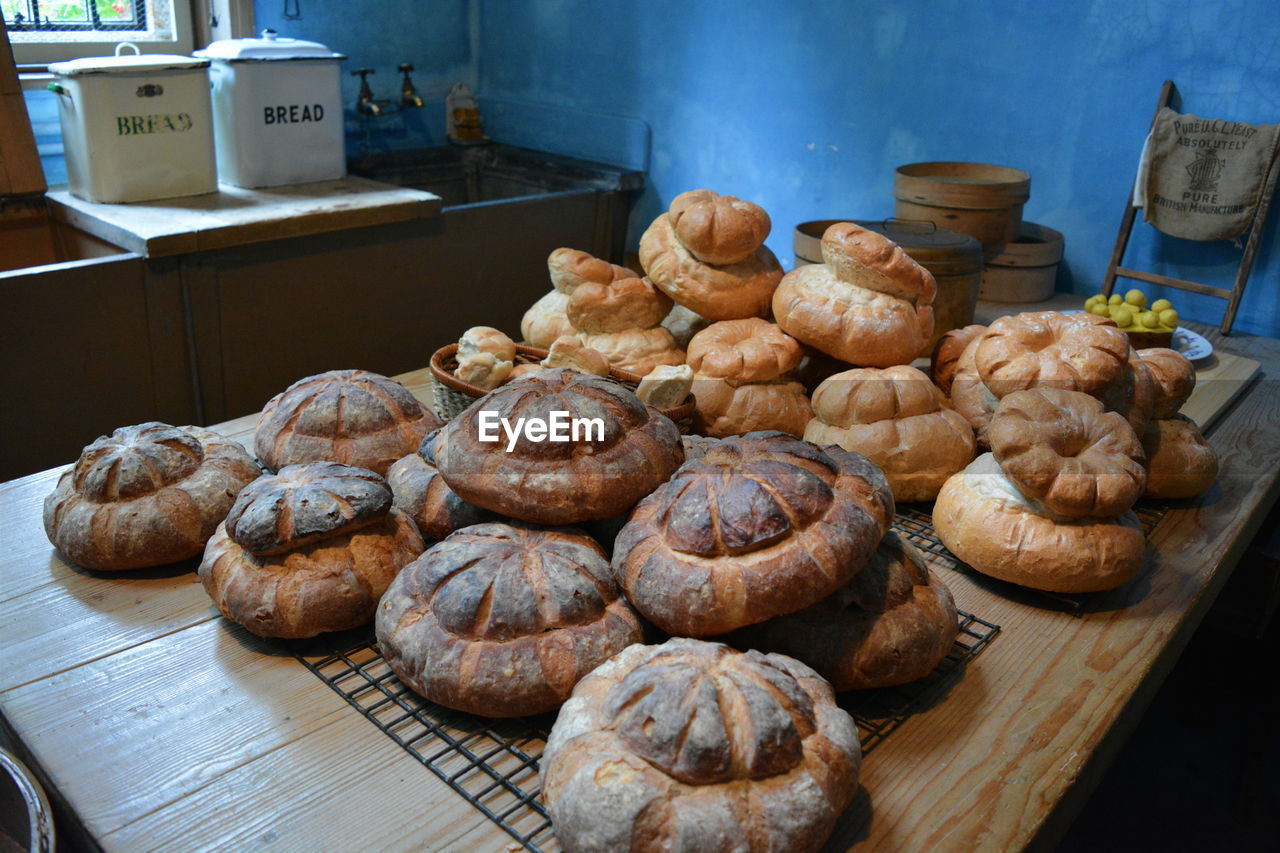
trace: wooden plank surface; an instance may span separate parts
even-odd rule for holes
[[[0,710],[44,774],[104,848],[121,850],[186,848],[505,850],[511,839],[440,782],[289,655],[286,645],[260,641],[217,617],[192,573],[179,571],[129,580],[72,570],[50,549],[40,525],[40,506],[58,471],[51,470],[0,487],[0,624],[10,673],[0,675]],[[1254,382],[1208,432],[1224,461],[1220,482],[1206,495],[1173,509],[1151,538],[1150,562],[1138,578],[1120,590],[1094,598],[1082,617],[1046,606],[1045,600],[975,576],[945,573],[959,606],[1000,624],[1003,630],[937,704],[909,720],[869,754],[859,797],[827,849],[1012,850],[1042,839],[1069,817],[1105,768],[1109,753],[1158,686],[1276,495],[1280,437],[1271,425],[1280,415],[1280,397],[1269,383]],[[1280,375],[1280,341],[1213,337],[1216,346],[1262,363],[1264,374]],[[254,415],[221,424],[221,432],[251,445]],[[402,377],[424,400],[430,392],[425,369]]]
[[[356,176],[348,176],[340,180],[256,189],[219,184],[219,192],[199,196],[123,204],[94,203],[76,197],[64,188],[49,191],[50,213],[57,219],[136,253],[154,257],[220,249],[266,241],[432,217],[439,213],[443,201],[432,193],[389,185]]]

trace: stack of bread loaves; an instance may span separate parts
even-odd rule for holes
[[[1105,411],[1102,402],[1084,392],[1042,387],[1007,393],[995,408],[988,431],[991,449],[945,483],[933,510],[933,524],[940,539],[956,556],[984,574],[1049,592],[1076,593],[1112,589],[1130,580],[1142,565],[1146,541],[1132,507],[1147,486],[1143,449],[1136,433],[1121,414]]]
[[[937,290],[934,277],[888,238],[850,222],[831,224],[822,237],[823,264],[804,265],[785,275],[773,296],[772,305],[775,321],[791,336],[837,359],[859,366],[884,367],[909,363],[920,354],[933,333],[933,301]]]
[[[774,324],[760,318],[751,318],[716,322],[696,334],[690,343],[688,356],[693,375],[692,389],[696,402],[695,431],[706,436],[723,437],[761,430],[778,430],[798,436],[802,434],[811,414],[809,402],[803,386],[789,377],[804,356],[800,344]]]
[[[1111,320],[1091,314],[1044,311],[1001,317],[981,332],[972,327],[940,339],[935,352],[936,381],[945,388],[949,376],[951,404],[971,423],[981,449],[989,447],[987,432],[997,402],[1009,393],[1035,387],[1050,387],[1081,392],[1099,399],[1107,410],[1121,413],[1140,436],[1151,414],[1154,394],[1150,377],[1124,333]],[[953,353],[967,339],[957,358]]]
[[[666,212],[658,216],[640,238],[639,259],[649,279],[675,302],[712,321],[768,316],[772,295],[782,277],[782,269],[773,253],[763,244],[772,227],[767,213],[756,204],[703,189],[684,192],[674,199]]]
[[[1148,470],[1146,495],[1155,498],[1176,499],[1193,497],[1207,490],[1217,478],[1219,464],[1217,454],[1204,438],[1194,421],[1178,412],[1195,388],[1195,373],[1191,363],[1181,354],[1166,348],[1141,349],[1137,353],[1153,379],[1155,400],[1152,420],[1147,423],[1142,439]]]

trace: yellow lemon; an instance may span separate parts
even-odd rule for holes
[[[1140,307],[1146,305],[1146,296],[1139,289],[1132,289],[1125,294],[1124,299],[1126,303]]]
[[[1113,293],[1108,300],[1109,304],[1118,306],[1123,304],[1124,300],[1122,296],[1117,293]]]
[[[1157,328],[1160,323],[1160,317],[1153,311],[1147,311],[1140,315],[1139,320],[1142,326],[1152,329]]]
[[[1176,327],[1178,322],[1179,316],[1176,310],[1170,308],[1162,310],[1159,314],[1160,323],[1168,327]]]
[[[1150,309],[1159,313],[1172,308],[1171,303],[1166,299],[1159,299],[1154,302]]]

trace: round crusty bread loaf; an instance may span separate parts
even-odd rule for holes
[[[785,275],[774,293],[772,305],[776,323],[792,337],[844,362],[860,366],[883,367],[909,363],[922,352],[933,331],[933,308],[922,299],[915,303],[842,281],[825,263],[801,266]]]
[[[492,717],[522,716],[552,711],[567,699],[578,680],[613,655],[644,639],[638,617],[618,592],[602,548],[587,536],[572,531],[544,530],[492,523],[463,528],[433,547],[405,569],[387,591],[377,611],[376,632],[385,659],[404,683],[433,702],[455,709]]]
[[[367,469],[383,476],[393,462],[416,449],[424,436],[440,424],[430,410],[400,384],[380,374],[359,370],[335,370],[298,380],[267,403],[258,419],[254,443],[256,455],[273,472],[287,465],[318,461],[332,461]]]
[[[351,532],[385,518],[392,504],[392,492],[382,477],[369,470],[330,462],[284,466],[276,475],[263,475],[242,489],[226,518],[227,533],[240,545],[252,553],[262,555],[283,553],[335,535]]]
[[[762,245],[742,261],[720,266],[702,263],[680,241],[666,213],[658,216],[642,236],[639,248],[640,262],[651,281],[676,302],[712,321],[768,316],[772,295],[784,273],[771,249]]]
[[[643,376],[659,365],[675,366],[685,362],[685,354],[668,330],[659,325],[649,328],[631,328],[619,332],[592,334],[579,332],[578,337],[589,347],[601,353],[610,366]]]
[[[1150,420],[1143,435],[1142,442],[1148,466],[1145,496],[1163,499],[1180,499],[1193,497],[1210,489],[1218,476],[1219,459],[1194,422],[1184,415]]]
[[[974,433],[965,418],[950,408],[937,387],[921,371],[906,365],[882,369],[864,368],[841,372],[823,381],[816,390],[812,401],[814,416],[806,426],[803,438],[821,446],[832,444],[864,454],[884,472],[897,502],[932,501],[945,481],[975,458]]]
[[[392,495],[385,479],[371,471],[329,461],[286,466],[277,474],[265,474],[241,491],[226,519],[207,546],[199,571],[201,581],[222,614],[262,637],[300,638],[361,625],[371,618],[378,599],[397,572],[422,551],[423,542],[411,519],[392,507]]]
[[[521,323],[521,335],[528,345],[543,349],[549,348],[554,341],[560,337],[575,335],[576,331],[567,316],[568,295],[553,289],[543,296],[524,313]]]
[[[632,329],[648,329],[660,325],[670,311],[673,304],[668,296],[655,288],[649,279],[633,276],[606,283],[585,282],[572,291],[567,306],[567,316],[575,329],[589,334],[614,333]]]
[[[773,380],[795,369],[803,357],[802,347],[796,340],[782,331],[777,325],[759,317],[716,322],[694,335],[688,349],[688,363],[699,377],[725,379],[741,382],[756,382]]]
[[[678,638],[657,646],[633,645],[583,679],[562,709],[551,732],[541,763],[544,798],[559,842],[569,851],[663,850],[684,853],[719,851],[816,851],[822,847],[856,790],[861,754],[854,722],[834,701],[830,686],[808,667],[783,655],[736,652],[721,644]]]
[[[1109,319],[1086,313],[1066,314],[1054,311],[1022,313],[998,318],[988,328],[975,351],[975,367],[983,383],[999,398],[1018,390],[1041,386],[1047,386],[1082,392],[1100,398],[1122,379],[1131,349],[1127,335]]]
[[[808,397],[801,383],[790,381],[739,384],[729,380],[695,377],[691,389],[695,403],[693,430],[702,435],[720,438],[747,434],[751,432],[774,430],[798,437],[802,436],[812,414]]]
[[[99,570],[125,570],[167,564],[199,555],[205,544],[232,505],[238,492],[260,474],[259,466],[240,445],[210,431],[194,426],[175,427],[155,421],[115,430],[111,436],[102,436],[86,447],[77,462],[63,474],[43,505],[43,523],[49,540],[63,555],[84,568]]]
[[[1044,508],[1029,501],[1005,476],[992,453],[980,456],[963,471],[950,478],[939,493],[931,518],[938,537],[955,556],[983,574],[1040,590],[1062,593],[1080,593],[1113,589],[1129,581],[1143,565],[1146,542],[1136,515],[1129,511],[1113,519],[1069,519],[1049,514]]]
[[[509,382],[482,398],[441,429],[429,448],[446,483],[464,500],[506,516],[540,524],[561,525],[612,517],[625,511],[667,479],[684,459],[676,424],[658,412],[645,406],[629,390],[610,380],[562,369],[543,370]],[[533,441],[523,432],[509,453],[507,437],[498,428],[499,441],[480,441],[480,412],[490,412],[514,425],[520,417],[550,421],[552,411],[567,412],[566,418],[600,419],[603,423],[603,440],[593,440],[598,433],[583,429],[574,441]]]
[[[986,331],[986,326],[975,324],[947,331],[940,337],[935,345],[931,358],[931,378],[946,396],[950,397],[952,384],[958,368],[959,359],[969,343]]]
[[[676,234],[685,247],[700,261],[717,266],[742,262],[750,257],[763,243],[771,231],[771,222],[767,213],[759,206],[751,202],[703,189],[681,193],[670,204],[668,214]]]
[[[1195,368],[1187,358],[1174,350],[1165,348],[1150,348],[1136,351],[1153,380],[1154,398],[1152,417],[1158,419],[1167,419],[1176,416],[1195,388],[1196,382]]]
[[[987,432],[992,451],[1008,479],[1027,497],[1055,513],[1072,518],[1117,516],[1131,509],[1146,488],[1145,456],[1139,439],[1122,415],[1104,411],[1102,402],[1082,392],[1045,387],[1011,393],[998,404]]]
[[[958,615],[950,590],[929,571],[920,552],[892,529],[885,537],[866,568],[829,597],[808,608],[736,631],[728,640],[733,646],[791,655],[809,666],[829,681],[836,691],[880,688],[908,683],[930,674],[951,650],[958,631]]]
[[[410,516],[425,539],[439,541],[460,528],[497,519],[492,513],[465,501],[449,488],[434,465],[416,451],[395,462],[388,471],[387,482],[393,494],[394,505]],[[432,439],[429,435],[424,441],[424,446]]]
[[[851,222],[837,222],[827,228],[821,240],[821,249],[824,262],[838,278],[846,282],[903,299],[924,304],[932,304],[936,295],[936,282],[932,274],[912,258],[888,237]]]
[[[677,473],[637,506],[615,542],[613,570],[629,599],[641,614],[668,633],[684,636],[713,636],[806,607],[830,594],[864,567],[893,518],[894,501],[882,473],[864,457],[835,447],[823,449],[779,432],[759,432],[719,442],[696,461],[687,462]]]

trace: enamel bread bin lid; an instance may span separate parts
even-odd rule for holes
[[[267,187],[339,179],[346,175],[344,128],[339,61],[345,57],[318,43],[280,37],[268,30],[259,38],[225,40],[213,43],[200,54],[212,60],[210,73],[219,180],[241,187]]]
[[[215,41],[202,50],[194,52],[197,56],[231,62],[331,59],[338,60],[347,58],[342,54],[336,53],[321,43],[279,36],[274,30],[266,29],[259,38],[230,39]]]
[[[71,194],[95,202],[120,203],[203,194],[217,190],[208,60],[172,55],[125,55],[125,50],[138,50],[133,44],[120,44],[114,57],[87,57],[50,65],[56,81],[48,86],[57,96]]]

